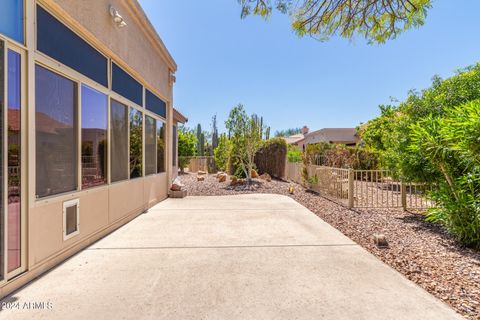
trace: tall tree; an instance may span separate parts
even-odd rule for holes
[[[219,141],[219,136],[217,122],[217,117],[215,114],[212,119],[212,135],[211,140],[212,138],[212,151],[213,151],[217,148]]]
[[[423,25],[426,17],[427,11],[431,6],[431,0],[275,0],[276,9],[285,14],[289,14],[292,20],[292,27],[298,36],[308,35],[323,41],[335,35],[350,39],[357,35],[363,36],[371,43],[382,43],[389,39],[393,39],[399,34],[406,30]],[[272,4],[273,0],[237,0],[242,6],[241,18],[251,15],[258,15],[266,18],[270,16],[273,9]]]
[[[240,104],[232,109],[228,119],[226,122],[226,127],[231,134],[231,142],[234,147],[232,157],[235,157],[248,180],[250,184],[252,171],[255,165],[254,161],[256,153],[260,148],[262,143],[262,139],[260,131],[260,122],[258,116],[254,114],[252,116],[248,116],[242,104]]]

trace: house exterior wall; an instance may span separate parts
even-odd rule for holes
[[[22,163],[22,233],[22,268],[15,274],[7,275],[0,283],[0,298],[8,294],[90,244],[129,221],[168,196],[168,188],[173,175],[172,168],[173,83],[171,75],[176,71],[176,65],[152,28],[138,4],[135,0],[101,0],[89,1],[67,0],[25,0],[25,43],[22,45],[1,34],[0,39],[24,52],[25,65],[23,93],[25,104],[22,112],[22,154],[28,155]],[[83,75],[36,50],[35,10],[37,3],[104,55],[119,65],[145,87],[167,103],[167,117],[161,120],[166,124],[165,153],[165,172],[105,185],[85,190],[78,190],[50,197],[37,199],[35,195],[36,184],[35,145],[35,65],[40,64],[81,84],[86,84],[116,100],[130,106],[131,102],[110,89],[100,86]],[[79,234],[66,240],[63,236],[64,223],[63,219],[63,202],[73,199],[79,199]],[[119,28],[114,24],[109,13],[110,3],[118,10],[127,23],[127,27]],[[146,115],[152,114],[141,106],[135,106]],[[145,152],[145,146],[141,149]]]

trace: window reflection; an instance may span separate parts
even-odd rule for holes
[[[157,158],[156,151],[156,120],[149,116],[145,116],[145,175],[155,174],[157,171],[156,156]]]
[[[107,183],[107,169],[106,165],[107,161],[107,96],[87,86],[83,85],[81,98],[82,102],[82,115],[81,119],[82,125],[82,145],[81,149],[82,173],[82,188],[88,188],[105,184]]]
[[[161,173],[165,172],[165,125],[162,121],[157,121],[157,173]]]
[[[127,115],[128,110],[126,106],[114,100],[111,100],[111,178],[112,182],[122,181],[128,179],[128,113]]]
[[[2,187],[0,187],[0,221],[4,221],[4,190],[3,186],[4,180],[4,172],[3,168],[4,162],[3,163],[4,153],[4,90],[0,89],[0,183]],[[4,280],[4,268],[3,268],[5,260],[4,251],[4,227],[2,223],[0,223],[0,267],[0,280]],[[4,63],[5,59],[4,52],[4,42],[0,41],[0,88],[4,88],[4,82],[5,68]]]
[[[77,182],[77,170],[76,101],[76,84],[72,81],[65,78],[37,65],[36,70],[36,108],[35,112],[36,130],[36,192],[38,198],[76,190]]]
[[[135,178],[143,176],[142,171],[142,113],[134,108],[130,108],[130,178]]]
[[[21,266],[21,187],[21,172],[20,168],[21,158],[21,56],[16,52],[8,50],[8,145],[8,245],[8,273]]]

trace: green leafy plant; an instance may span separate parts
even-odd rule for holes
[[[221,171],[227,171],[231,149],[231,144],[226,134],[222,134],[219,138],[218,145],[215,150],[214,153],[214,157],[216,165]]]
[[[190,161],[191,157],[195,156],[197,141],[196,136],[193,131],[184,126],[180,126],[178,132],[178,153],[179,157],[178,166],[183,173],[185,167],[187,167]]]

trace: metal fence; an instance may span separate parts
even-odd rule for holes
[[[402,208],[406,210],[422,210],[434,207],[435,203],[428,196],[429,192],[433,191],[433,186],[427,184],[395,181],[389,171],[385,170],[359,170],[336,168],[323,166],[311,165],[307,168],[310,179],[310,181],[303,181],[300,174],[303,164],[299,163],[287,163],[287,169],[286,176],[288,180],[306,185],[311,189],[332,200],[352,208]]]

